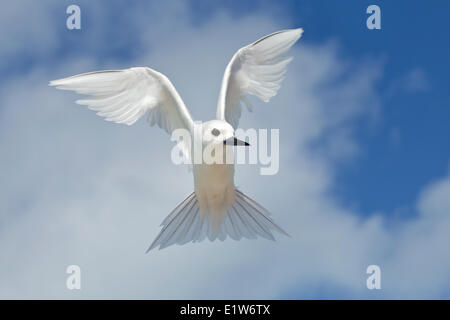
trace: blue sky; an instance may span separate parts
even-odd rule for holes
[[[446,252],[450,184],[448,139],[450,135],[448,75],[450,57],[448,2],[402,1],[221,1],[155,2],[137,1],[130,5],[117,1],[17,1],[6,6],[0,21],[0,148],[5,152],[0,163],[1,180],[0,247],[7,258],[0,268],[1,297],[88,298],[447,298],[450,286],[450,262]],[[46,87],[49,80],[89,71],[147,65],[168,75],[195,117],[205,121],[214,114],[220,80],[228,59],[239,48],[274,30],[301,26],[306,31],[291,53],[294,59],[278,96],[268,105],[256,102],[257,111],[242,115],[242,127],[280,128],[281,158],[280,174],[273,177],[259,177],[257,167],[237,171],[239,186],[271,210],[279,224],[288,226],[294,240],[282,239],[274,244],[261,241],[210,243],[169,248],[149,257],[141,253],[156,234],[160,220],[192,189],[191,178],[184,168],[175,168],[167,161],[171,146],[165,134],[140,122],[129,128],[108,123],[74,104],[75,96]],[[81,293],[68,292],[63,286],[65,265],[77,263],[91,276]],[[377,293],[365,289],[365,266],[378,263],[383,271],[383,290]],[[65,8],[70,4],[79,4],[82,11],[82,30],[67,31]],[[381,30],[367,30],[365,9],[372,3],[381,6]],[[156,156],[151,150],[155,145],[162,149]],[[199,267],[196,261],[208,261],[210,265]],[[271,268],[267,256],[277,258]],[[184,265],[180,272],[173,265]]]

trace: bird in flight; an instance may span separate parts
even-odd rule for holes
[[[151,126],[156,124],[170,134],[177,129],[184,129],[193,136],[195,130],[200,130],[203,147],[212,145],[224,149],[229,145],[249,145],[234,136],[241,114],[241,101],[250,109],[246,95],[253,95],[266,102],[276,95],[291,58],[284,55],[302,35],[303,30],[299,28],[279,31],[266,36],[238,50],[234,55],[225,70],[218,101],[216,119],[203,123],[200,128],[198,123],[194,122],[187,108],[171,82],[165,75],[147,67],[137,67],[120,70],[97,71],[73,76],[62,79],[50,81],[49,85],[64,90],[71,90],[90,97],[75,102],[84,105],[109,121],[131,125],[149,111],[148,121]],[[171,245],[202,241],[207,238],[212,242],[216,239],[225,240],[227,236],[235,240],[261,237],[274,240],[273,231],[288,235],[270,218],[267,210],[235,187],[234,182],[234,164],[226,163],[193,163],[194,191],[169,214],[161,224],[162,229],[146,252],[158,247],[162,249]],[[192,147],[185,147],[188,158],[192,155]]]

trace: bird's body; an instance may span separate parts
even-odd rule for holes
[[[163,248],[176,243],[180,244],[201,241],[207,237],[212,241],[216,239],[224,240],[228,236],[234,239],[263,237],[274,240],[272,230],[286,234],[269,216],[267,210],[236,188],[234,182],[234,163],[228,160],[233,158],[231,145],[244,146],[248,144],[235,138],[234,131],[237,127],[241,111],[241,100],[251,109],[245,94],[254,95],[266,102],[277,93],[287,65],[291,59],[284,57],[284,53],[300,38],[303,29],[293,29],[280,31],[267,36],[237,51],[226,68],[217,107],[217,119],[200,124],[194,122],[188,110],[167,76],[149,68],[139,67],[121,70],[101,71],[78,75],[63,79],[51,81],[50,85],[66,90],[73,90],[81,94],[90,95],[92,99],[78,100],[76,103],[86,105],[107,120],[130,125],[137,121],[141,116],[150,111],[148,120],[151,125],[156,124],[171,134],[177,129],[186,130],[194,140],[190,146],[183,142],[179,145],[187,157],[192,160],[194,183],[194,191],[167,216],[162,223],[163,228],[148,250],[157,247]],[[201,145],[201,161],[197,161],[196,152],[194,146],[197,142]],[[214,161],[205,161],[204,156],[212,157]],[[196,136],[195,132],[199,132],[201,136]]]
[[[215,220],[220,220],[222,212],[234,202],[234,192],[235,188],[234,181],[234,166],[233,162],[227,163],[226,158],[227,152],[231,159],[232,155],[232,149],[228,151],[228,147],[222,141],[234,137],[233,129],[226,121],[220,120],[213,120],[203,123],[200,128],[202,135],[202,151],[209,145],[217,145],[217,151],[221,150],[220,160],[210,164],[206,161],[193,165],[194,184],[195,192],[199,205],[201,211],[210,213],[215,216]],[[221,133],[218,137],[208,134],[214,129],[218,129]]]
[[[194,181],[194,188],[200,208],[206,211],[215,212],[225,209],[234,201],[234,192],[235,188],[234,183],[234,164],[198,164],[193,167]]]

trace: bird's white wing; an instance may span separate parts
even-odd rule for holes
[[[157,71],[144,67],[138,67],[121,70],[100,71],[82,74],[62,79],[51,81],[49,85],[64,90],[71,90],[81,94],[91,96],[87,99],[77,100],[76,103],[87,106],[109,121],[131,125],[150,110],[149,121],[150,125],[156,124],[171,134],[174,129],[183,128],[192,131],[193,121],[189,112],[176,90],[168,78]]]
[[[251,106],[245,96],[247,94],[256,96],[267,103],[272,97],[276,95],[279,88],[288,64],[292,60],[284,55],[290,48],[302,35],[303,29],[299,28],[276,32],[262,38],[253,43],[242,48],[237,51],[227,66],[224,75],[218,102],[217,113],[217,119],[228,121],[236,130],[241,113],[241,101],[245,103],[251,112]]]

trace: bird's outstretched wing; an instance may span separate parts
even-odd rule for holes
[[[289,49],[302,35],[303,29],[299,28],[276,32],[262,38],[253,43],[242,48],[237,51],[227,66],[224,75],[218,102],[217,113],[217,119],[228,121],[236,130],[241,113],[241,101],[245,103],[251,112],[251,106],[245,96],[247,94],[256,96],[267,103],[272,97],[276,95],[279,88],[288,64],[292,58],[283,56]]]
[[[100,71],[82,74],[62,79],[50,81],[49,85],[64,90],[72,90],[80,94],[89,95],[88,99],[77,100],[76,103],[87,106],[109,121],[131,125],[150,110],[148,121],[152,125],[156,124],[171,134],[174,129],[183,128],[192,131],[193,121],[189,112],[176,90],[168,78],[157,71],[144,67],[138,67],[121,70]]]

